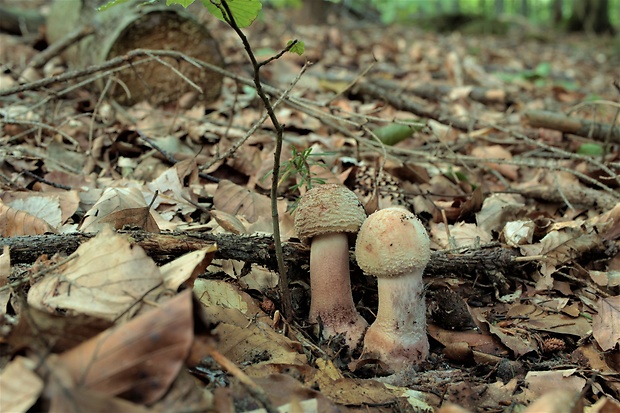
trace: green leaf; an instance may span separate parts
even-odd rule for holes
[[[582,155],[593,156],[599,156],[603,154],[604,150],[603,146],[599,144],[595,143],[584,143],[578,148],[577,153]]]
[[[385,145],[389,145],[390,146],[400,142],[412,136],[414,132],[418,131],[422,129],[422,125],[408,125],[398,124],[394,123],[378,128],[373,131]]]
[[[247,27],[257,18],[258,14],[262,7],[260,0],[226,0],[235,21],[240,28]],[[222,13],[223,6],[221,4],[221,0],[200,0],[209,12],[219,19],[226,22]]]
[[[173,4],[179,4],[185,8],[186,8],[192,4],[193,4],[195,0],[166,0],[166,5],[169,6]]]
[[[110,8],[119,4],[125,3],[126,2],[130,0],[112,0],[107,3],[97,8],[97,11],[104,11]]]
[[[289,52],[298,54],[300,56],[304,53],[305,49],[305,43],[301,41],[297,41],[295,45],[289,50]],[[287,46],[288,46],[294,41],[290,40],[287,42]]]
[[[551,74],[552,65],[548,62],[544,62],[537,65],[537,66],[534,70],[535,73],[540,77],[549,77]]]

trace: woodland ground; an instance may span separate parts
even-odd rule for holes
[[[157,108],[142,102],[126,109],[109,103],[89,84],[54,98],[68,83],[0,97],[3,244],[11,247],[1,258],[0,274],[8,288],[0,289],[3,384],[39,410],[78,406],[75,411],[143,411],[145,404],[158,411],[250,411],[265,403],[312,411],[431,411],[451,401],[473,411],[514,412],[556,388],[568,390],[592,412],[620,412],[620,288],[618,160],[620,97],[620,49],[618,39],[563,34],[517,25],[505,36],[426,32],[412,26],[381,27],[346,19],[311,26],[296,24],[295,16],[272,11],[245,31],[259,60],[271,57],[293,38],[306,42],[304,56],[287,54],[261,69],[263,83],[285,90],[296,80],[304,63],[312,62],[275,113],[284,126],[283,165],[291,159],[292,150],[313,149],[308,161],[315,177],[348,185],[369,209],[398,203],[417,213],[428,228],[434,252],[425,275],[431,357],[415,372],[376,381],[373,366],[354,367],[360,349],[349,355],[337,341],[318,341],[306,321],[309,299],[308,250],[295,238],[291,206],[300,195],[296,173],[281,179],[279,209],[294,311],[290,324],[283,321],[273,249],[269,196],[274,145],[273,126],[267,121],[229,156],[224,157],[264,113],[263,105],[250,86],[226,77],[221,96],[214,104]],[[205,19],[225,58],[227,71],[249,79],[253,74],[238,37],[221,22]],[[0,53],[7,83],[36,53],[36,40],[1,34]],[[371,323],[377,306],[376,285],[352,261],[353,294],[362,315]],[[98,355],[100,334],[116,321],[121,350]],[[206,313],[204,327],[185,293],[166,301],[182,283],[192,286]],[[103,221],[132,232],[130,238],[105,232],[94,238],[73,234],[101,231]],[[63,61],[56,60],[38,74],[64,72]],[[138,361],[144,353],[156,358],[147,368]],[[191,250],[199,251],[182,263],[174,259]],[[196,356],[185,369],[184,358],[191,347]],[[146,384],[141,377],[157,377],[161,382]],[[137,366],[113,372],[110,366]],[[577,412],[568,403],[561,412]],[[145,311],[155,301],[158,309]]]

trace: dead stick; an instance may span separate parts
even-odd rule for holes
[[[526,111],[523,115],[523,119],[528,122],[531,127],[537,127],[555,130],[580,136],[600,141],[606,141],[608,138],[610,142],[620,143],[620,128],[611,125],[593,122],[583,119],[565,116],[565,115],[547,111]]]

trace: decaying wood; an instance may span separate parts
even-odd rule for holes
[[[170,7],[160,4],[144,4],[140,1],[129,1],[118,4],[104,11],[96,10],[107,0],[55,0],[47,20],[48,42],[53,43],[62,39],[70,32],[81,26],[91,26],[96,32],[78,42],[62,54],[72,67],[79,68],[99,64],[137,49],[175,50],[184,54],[219,66],[223,66],[223,59],[216,42],[203,25],[181,7]],[[159,58],[145,64],[125,70],[117,75],[109,94],[122,104],[130,105],[145,100],[157,105],[175,102],[186,93],[195,92],[199,101],[211,102],[219,97],[223,76],[211,71],[207,71],[187,61],[170,58]],[[102,83],[100,89],[105,89]]]
[[[352,89],[356,92],[367,95],[375,99],[385,101],[397,109],[407,111],[423,118],[429,118],[448,125],[460,130],[467,131],[478,127],[475,120],[469,120],[451,117],[443,114],[438,110],[433,110],[413,100],[403,96],[401,92],[397,92],[368,82],[361,82]]]
[[[606,192],[580,185],[568,185],[560,187],[545,185],[540,185],[534,187],[524,188],[519,191],[521,195],[547,202],[562,203],[568,202],[575,206],[585,206],[595,208],[600,208],[607,211],[615,207],[618,203],[618,199]]]
[[[537,127],[555,130],[580,136],[600,141],[607,141],[615,143],[620,143],[620,128],[612,125],[599,123],[573,117],[569,117],[562,114],[546,111],[528,111],[523,114],[523,119],[532,127]]]
[[[129,238],[131,242],[142,247],[149,256],[158,262],[168,261],[184,254],[216,243],[218,248],[216,258],[237,260],[262,266],[273,271],[277,271],[275,250],[272,237],[260,235],[241,236],[232,234],[192,233],[157,234],[141,231],[123,231]],[[514,260],[516,252],[499,246],[488,247],[458,252],[434,252],[425,273],[430,276],[453,276],[474,277],[481,274],[497,272],[516,273],[520,264]],[[92,234],[75,233],[62,235],[49,234],[49,235],[14,237],[0,239],[0,247],[9,246],[12,263],[33,263],[39,256],[46,254],[50,256],[57,253],[68,255],[74,252],[80,244],[92,238]],[[289,268],[307,267],[309,260],[309,248],[298,242],[288,242],[283,244],[284,258]],[[352,258],[352,265],[357,266]]]

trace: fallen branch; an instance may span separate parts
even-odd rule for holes
[[[583,119],[565,116],[565,115],[547,111],[526,111],[523,115],[523,119],[532,127],[537,127],[555,130],[588,138],[599,141],[607,141],[615,143],[620,143],[620,128],[616,127],[612,125],[593,122]]]
[[[148,255],[158,262],[165,262],[187,253],[215,243],[218,248],[216,259],[231,259],[262,266],[273,271],[278,270],[273,240],[271,236],[200,233],[182,233],[160,234],[138,231],[120,231],[129,237],[132,243],[141,246]],[[431,260],[424,274],[430,276],[462,276],[471,278],[491,272],[515,273],[521,264],[514,259],[517,254],[515,250],[504,248],[497,244],[476,249],[453,252],[437,251],[432,253]],[[43,254],[51,256],[57,253],[68,255],[74,252],[81,244],[92,238],[94,234],[75,233],[60,235],[52,234],[46,235],[13,237],[0,239],[0,247],[9,246],[12,263],[32,263]],[[309,264],[309,249],[299,242],[287,242],[283,244],[284,259],[289,268],[301,268]],[[353,258],[350,266],[358,268]]]

